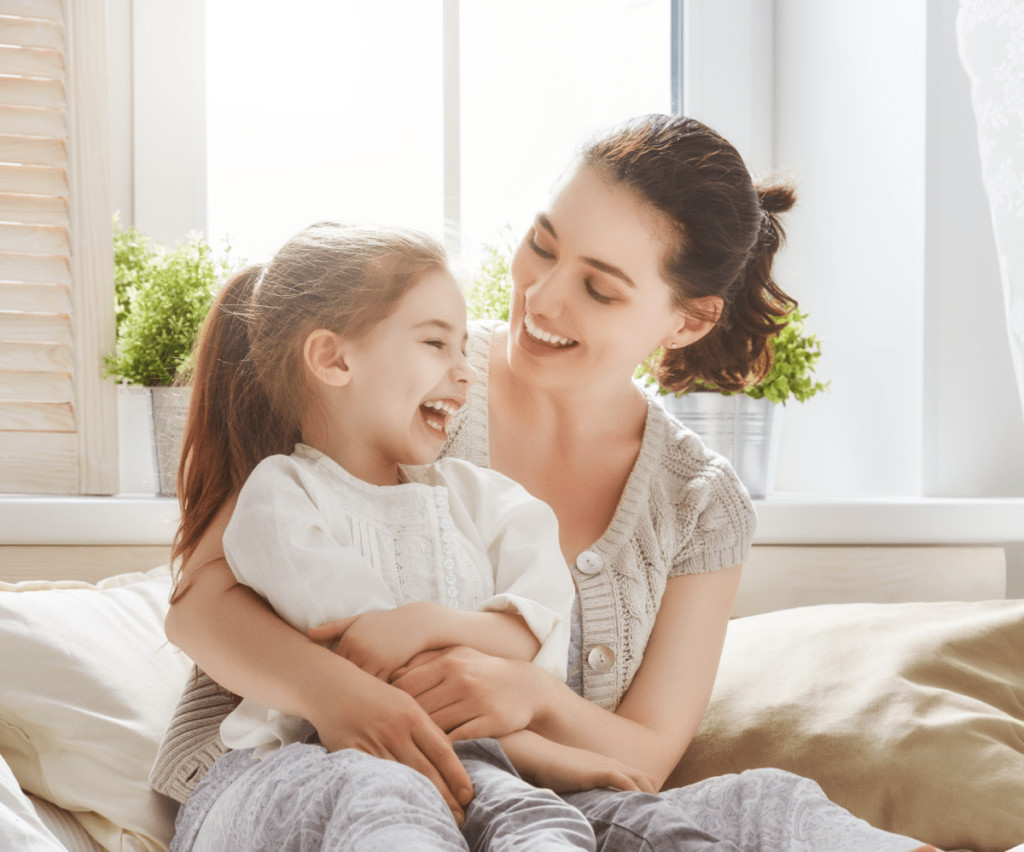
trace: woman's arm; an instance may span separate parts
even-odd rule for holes
[[[613,714],[580,697],[554,678],[526,664],[475,655],[461,648],[432,658],[415,667],[399,671],[394,684],[411,694],[452,739],[500,735],[524,726],[550,740],[603,754],[648,773],[660,786],[671,772],[694,736],[709,701],[741,570],[740,565],[728,570],[670,578],[641,666],[618,710]],[[516,683],[517,702],[508,701],[509,683]]]
[[[330,751],[352,746],[375,756],[394,759],[420,771],[436,785],[461,822],[463,805],[472,798],[472,785],[445,736],[414,701],[312,641],[280,620],[256,593],[237,582],[223,555],[222,538],[234,507],[233,499],[222,508],[182,572],[181,593],[172,604],[165,623],[166,635],[217,682],[233,692],[285,713],[309,719]]]

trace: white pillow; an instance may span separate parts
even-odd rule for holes
[[[0,584],[0,751],[23,789],[71,811],[105,849],[165,852],[171,840],[177,803],[152,791],[147,780],[160,741],[191,670],[191,661],[165,639],[163,627],[171,585],[169,569],[165,566],[143,574],[125,574],[93,585],[76,582]]]

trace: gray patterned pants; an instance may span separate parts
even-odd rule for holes
[[[248,751],[232,752],[219,759],[180,811],[171,852],[332,852],[465,851],[480,852],[584,850],[591,852],[711,852],[811,852],[818,849],[833,852],[907,852],[919,843],[875,829],[829,801],[814,782],[778,770],[764,769],[716,778],[659,796],[602,789],[560,797],[522,782],[493,739],[459,743],[456,748],[477,790],[461,834],[437,791],[424,776],[402,765],[349,749],[329,754],[321,746],[292,745],[257,763]]]

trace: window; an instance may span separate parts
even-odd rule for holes
[[[577,144],[593,132],[639,113],[671,110],[671,0],[522,0],[512,3],[403,0],[374,4],[303,0],[290,6],[286,27],[275,4],[240,4],[232,0],[206,0],[208,231],[214,242],[227,234],[240,256],[264,260],[291,234],[318,218],[400,222],[441,235],[447,216],[461,230],[467,259],[483,244],[499,242],[505,224],[522,233]],[[458,34],[458,56],[444,53],[454,33]],[[458,172],[445,174],[445,161],[455,153]],[[445,77],[445,63],[459,74]]]

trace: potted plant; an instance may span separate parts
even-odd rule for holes
[[[772,351],[772,367],[763,379],[741,392],[729,393],[719,391],[713,384],[698,381],[689,392],[678,394],[656,387],[666,409],[699,435],[705,444],[728,459],[753,498],[767,496],[773,489],[781,430],[781,416],[786,402],[792,398],[802,403],[828,387],[830,383],[818,382],[813,375],[820,356],[820,341],[816,335],[805,333],[806,314],[795,307],[778,322],[785,325],[768,344]],[[637,375],[647,386],[657,386],[650,372],[651,363],[660,353],[656,353],[637,370]]]
[[[511,229],[507,227],[501,231],[504,242],[502,246],[488,245],[484,247],[482,261],[465,290],[468,317],[472,320],[485,319],[496,319],[508,322],[512,290],[510,268],[512,249],[510,243]]]
[[[181,437],[191,394],[186,382],[192,346],[220,283],[231,268],[229,261],[230,246],[219,259],[199,234],[192,233],[170,250],[134,228],[121,229],[115,216],[114,227],[117,348],[115,354],[107,356],[104,375],[117,377],[121,383],[119,390],[119,421],[122,447],[130,453],[133,446],[155,456],[156,489],[161,495],[175,496]],[[146,489],[146,473],[122,464],[122,491]],[[132,411],[151,421],[144,425],[127,423]]]

